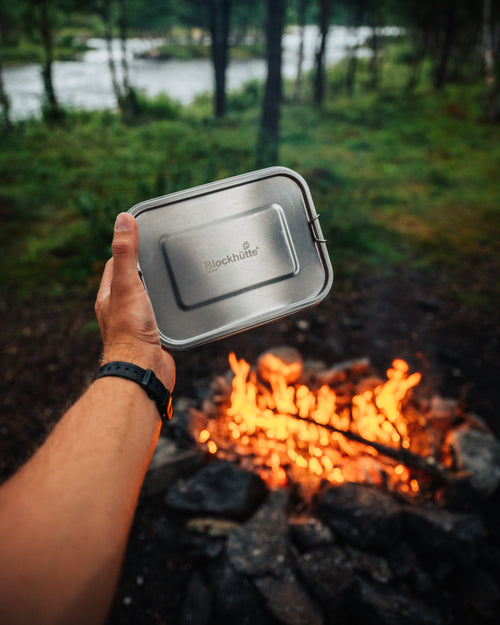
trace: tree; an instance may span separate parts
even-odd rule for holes
[[[306,0],[298,0],[297,15],[297,20],[299,28],[299,46],[297,60],[297,69],[294,87],[293,99],[297,102],[300,98],[301,87],[302,79],[302,73],[304,58],[304,43],[306,19]]]
[[[215,85],[214,90],[214,112],[216,117],[224,117],[226,110],[226,73],[229,57],[229,41],[230,21],[232,0],[209,0],[209,21],[211,37],[211,53],[214,70]]]
[[[54,33],[56,21],[56,6],[54,0],[29,0],[28,5],[28,10],[34,18],[43,49],[43,60],[41,70],[42,80],[44,88],[44,101],[42,109],[45,117],[52,121],[56,121],[60,120],[63,114],[57,99],[53,81],[53,63]]]
[[[285,19],[285,10],[286,0],[266,0],[266,45],[267,75],[257,148],[257,167],[263,167],[274,164],[278,161],[279,141],[279,129],[281,102],[282,81],[281,74],[281,40]]]
[[[485,73],[485,86],[483,102],[486,115],[492,121],[497,121],[500,117],[500,104],[498,91],[496,83],[494,52],[492,30],[493,32],[492,4],[491,0],[483,0],[482,11],[482,44]]]
[[[112,0],[98,0],[97,8],[103,23],[104,33],[108,57],[108,65],[110,72],[112,86],[118,107],[123,118],[128,121],[132,120],[136,114],[136,96],[130,84],[129,73],[129,66],[127,58],[127,36],[128,26],[126,5],[125,0],[118,0],[116,10],[119,33],[121,57],[121,82],[119,81],[117,69],[113,53],[113,19],[114,9]]]
[[[315,61],[314,97],[314,102],[318,105],[322,103],[325,95],[326,72],[325,67],[326,42],[329,28],[329,0],[319,0],[319,18],[320,42],[316,52]]]
[[[15,3],[8,3],[0,2],[0,44],[4,45],[13,39],[17,38],[18,33],[20,26],[20,14],[19,5]],[[7,129],[11,128],[10,107],[10,100],[4,86],[2,67],[2,60],[0,57],[0,125]]]
[[[279,128],[282,87],[282,38],[285,14],[286,0],[266,0],[266,45],[267,75],[257,150],[256,162],[259,167],[275,164],[278,160],[279,144]]]

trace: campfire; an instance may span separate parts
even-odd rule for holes
[[[383,378],[375,376],[367,357],[330,365],[316,361],[304,361],[295,348],[283,347],[266,351],[252,365],[231,353],[227,373],[201,382],[198,398],[177,398],[175,413],[159,442],[145,482],[145,502],[151,501],[151,511],[159,514],[151,536],[157,542],[148,554],[158,554],[158,576],[164,575],[166,561],[179,563],[174,575],[182,601],[180,622],[225,625],[239,623],[283,625],[341,623],[439,625],[446,623],[497,623],[500,601],[498,549],[482,516],[482,510],[494,510],[500,479],[500,443],[480,418],[466,413],[460,401],[426,394],[420,375],[401,359],[394,360]],[[147,525],[137,539],[151,531]]]
[[[298,484],[303,495],[313,494],[322,483],[339,484],[346,482],[368,483],[408,497],[421,498],[435,493],[450,481],[453,456],[449,441],[450,428],[460,426],[471,417],[460,413],[457,405],[445,407],[420,399],[414,391],[422,378],[419,372],[410,372],[408,364],[400,359],[394,359],[385,380],[371,376],[369,359],[354,360],[328,369],[313,365],[306,368],[297,350],[286,347],[268,351],[259,358],[256,368],[231,352],[229,358],[232,380],[228,377],[216,379],[210,400],[204,404],[204,420],[198,412],[192,426],[197,440],[208,452],[220,458],[238,461],[242,467],[256,472],[272,488]]]

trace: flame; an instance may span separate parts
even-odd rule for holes
[[[244,359],[238,360],[232,352],[228,361],[234,374],[230,403],[223,418],[209,421],[199,435],[199,440],[214,455],[230,444],[236,453],[251,458],[255,466],[260,466],[260,476],[274,488],[286,485],[290,473],[305,475],[337,484],[347,481],[362,481],[381,482],[380,472],[373,466],[373,459],[379,456],[372,446],[362,446],[338,431],[351,432],[365,440],[396,449],[410,449],[412,442],[407,420],[403,413],[403,405],[409,391],[419,383],[422,376],[418,373],[409,374],[408,363],[399,359],[394,360],[387,372],[387,381],[372,389],[353,395],[348,403],[344,394],[326,385],[314,390],[303,384],[288,384],[290,367],[271,354],[266,355],[267,385],[259,381],[256,373]],[[419,492],[419,485],[407,467],[394,461],[388,461],[383,479],[396,489],[411,495]]]

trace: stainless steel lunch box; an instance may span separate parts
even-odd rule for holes
[[[316,304],[324,298],[331,288],[333,277],[332,267],[308,186],[302,177],[292,170],[282,167],[272,167],[211,183],[139,203],[128,211],[137,218],[140,241],[138,266],[140,274],[153,306],[162,345],[172,349],[189,348],[254,327]]]

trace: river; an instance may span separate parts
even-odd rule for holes
[[[152,60],[135,58],[133,54],[159,44],[158,40],[129,39],[127,44],[131,84],[151,96],[164,93],[183,104],[189,104],[198,94],[213,90],[213,72],[210,60]],[[66,107],[84,109],[114,109],[116,104],[112,89],[105,42],[101,39],[91,39],[87,42],[91,48],[77,61],[55,62],[53,68],[54,87],[60,104]],[[15,120],[39,115],[43,91],[40,68],[36,63],[17,67],[4,68],[5,88],[10,99],[12,116]],[[328,35],[326,56],[328,65],[336,63],[345,55],[348,48],[365,40],[371,31],[367,28],[350,29],[343,27],[332,27]],[[252,79],[265,80],[266,66],[264,59],[247,60],[232,60],[229,64],[227,76],[228,89],[232,91]],[[291,80],[296,76],[299,44],[299,29],[291,26],[283,37],[283,76]],[[314,26],[307,26],[305,32],[303,71],[313,68],[315,49],[318,43],[318,29]],[[120,63],[119,41],[113,41],[113,50],[118,70]]]

